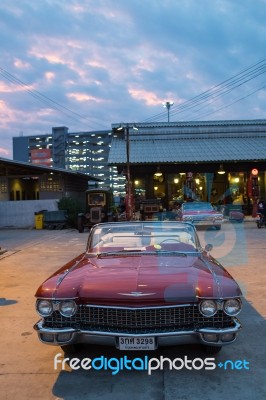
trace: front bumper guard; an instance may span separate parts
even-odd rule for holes
[[[34,325],[34,328],[37,332],[40,341],[46,344],[58,346],[62,346],[77,343],[84,343],[108,345],[117,346],[118,337],[155,337],[157,340],[157,347],[182,344],[199,343],[214,346],[219,346],[229,344],[235,341],[238,333],[242,327],[238,319],[234,317],[232,320],[234,326],[226,328],[201,328],[193,330],[186,330],[174,332],[149,333],[141,334],[132,334],[120,332],[111,332],[76,329],[72,328],[63,328],[59,329],[47,328],[43,326],[43,320],[41,320]]]

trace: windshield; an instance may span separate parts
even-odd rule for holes
[[[193,226],[188,223],[162,222],[158,223],[146,222],[134,222],[124,223],[112,223],[100,224],[93,228],[89,238],[88,247],[88,252],[101,252],[134,251],[141,252],[158,251],[195,252],[199,246],[199,242]]]

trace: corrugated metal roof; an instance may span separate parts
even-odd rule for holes
[[[260,160],[266,160],[266,136],[251,136],[249,137],[238,137],[234,136],[228,137],[203,137],[186,138],[183,136],[179,138],[142,138],[130,140],[130,162],[136,164],[154,163],[193,162],[216,162],[237,161]],[[109,155],[108,164],[126,164],[126,139],[114,138],[112,144]]]
[[[50,167],[19,161],[4,158],[0,157],[0,176],[6,176],[6,167],[9,167],[9,173],[10,175],[13,170],[13,174],[17,175],[30,174],[35,174],[56,172],[60,173],[66,176],[70,176],[74,177],[81,178],[87,181],[90,180],[100,182],[100,179],[94,177],[86,174],[82,172],[72,170],[68,170],[54,167]]]
[[[251,120],[217,120],[195,121],[185,121],[163,122],[137,122],[125,124],[131,126],[135,125],[139,128],[160,128],[165,127],[169,128],[174,127],[176,128],[181,127],[192,127],[196,128],[203,127],[225,127],[236,126],[240,127],[251,126],[258,126],[260,125],[265,127],[266,123],[266,119],[255,119]],[[116,128],[120,127],[124,123],[113,123],[111,128]]]

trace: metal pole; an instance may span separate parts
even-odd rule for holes
[[[132,191],[131,184],[130,165],[130,148],[129,127],[127,123],[125,130],[126,136],[126,156],[127,176],[127,193],[126,212],[126,219],[129,221],[131,221],[133,212],[132,211]]]
[[[163,102],[163,106],[167,108],[168,122],[169,124],[170,120],[170,111],[171,105],[172,107],[174,103],[169,101],[168,101],[164,103]]]

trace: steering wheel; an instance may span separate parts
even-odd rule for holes
[[[168,242],[168,243],[172,241],[175,242],[180,243],[180,240],[172,238],[167,238],[169,239],[166,239],[161,242],[160,241],[160,245],[166,242]]]

